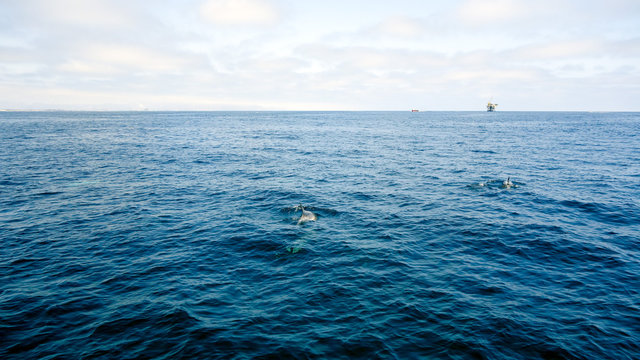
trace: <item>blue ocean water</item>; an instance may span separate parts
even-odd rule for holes
[[[0,359],[264,358],[403,359],[640,359],[640,113],[468,112],[0,112]],[[317,221],[298,223],[298,204],[317,215]],[[502,186],[509,176],[514,186]]]

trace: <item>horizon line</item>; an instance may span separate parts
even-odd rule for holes
[[[326,110],[319,109],[299,110],[268,110],[262,109],[260,110],[252,109],[214,110],[210,109],[155,109],[93,109],[28,109],[9,109],[0,109],[0,112],[142,112],[198,112],[408,112],[412,113],[427,112],[489,112],[485,110],[422,110],[414,111],[417,109],[397,110]],[[587,113],[640,112],[640,110],[496,110],[495,113],[506,112],[583,112]]]

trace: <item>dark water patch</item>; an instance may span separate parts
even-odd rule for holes
[[[49,258],[36,258],[22,257],[24,258],[19,258],[14,260],[9,264],[11,267],[28,266],[37,266],[38,261],[39,262],[45,262],[49,261]]]
[[[91,337],[94,341],[107,340],[112,337],[117,335],[127,337],[127,333],[131,333],[146,329],[153,329],[149,335],[160,334],[178,336],[181,332],[185,332],[191,326],[197,325],[198,321],[191,316],[185,311],[181,309],[172,309],[170,310],[149,310],[145,312],[145,316],[131,317],[120,317],[98,324],[92,332]]]
[[[618,205],[614,206],[592,202],[586,202],[575,200],[564,200],[559,202],[559,205],[572,209],[576,209],[585,214],[590,218],[602,222],[620,225],[632,225],[640,223],[640,209],[635,205],[630,203],[619,206]]]
[[[60,191],[40,191],[42,192],[37,192],[33,194],[33,196],[38,197],[45,197],[62,194],[64,192]]]
[[[371,193],[367,193],[358,191],[353,193],[349,194],[355,201],[362,201],[364,202],[371,201],[374,199],[379,198],[379,195]]]
[[[87,296],[82,298],[74,298],[49,306],[44,313],[45,317],[64,320],[60,318],[68,318],[63,321],[69,321],[71,326],[75,320],[79,322],[82,321],[76,315],[80,313],[90,313],[103,308],[105,306],[105,302],[101,299],[91,296]]]
[[[273,206],[274,203],[294,199],[300,198],[300,194],[298,192],[269,189],[270,190],[265,190],[253,195],[250,199],[253,202],[257,202],[263,204]]]
[[[14,181],[16,180],[1,179],[0,182],[0,186],[19,186],[27,184],[25,183],[27,182]]]
[[[496,154],[498,153],[492,150],[473,150],[471,151],[475,153],[486,154]]]
[[[180,346],[188,337],[189,329],[199,323],[184,310],[180,309],[171,309],[169,310],[146,310],[145,316],[133,317],[119,317],[97,325],[90,335],[89,341],[96,346],[96,350],[85,354],[88,358],[101,357],[122,357],[137,356],[150,357],[169,356],[178,354]],[[119,339],[119,347],[101,347],[105,343],[115,338]]]

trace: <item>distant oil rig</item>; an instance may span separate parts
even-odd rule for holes
[[[495,104],[490,101],[489,101],[486,107],[488,112],[491,112],[495,111],[495,110],[498,105],[499,104]]]

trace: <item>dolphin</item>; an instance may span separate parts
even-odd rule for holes
[[[317,216],[313,213],[311,211],[305,210],[303,206],[301,204],[296,207],[296,208],[301,210],[302,214],[298,220],[298,224],[300,224],[309,221],[315,221],[317,220]]]
[[[510,181],[510,177],[508,177],[508,179],[503,182],[503,187],[505,188],[509,188],[513,186],[514,186],[512,182]]]

